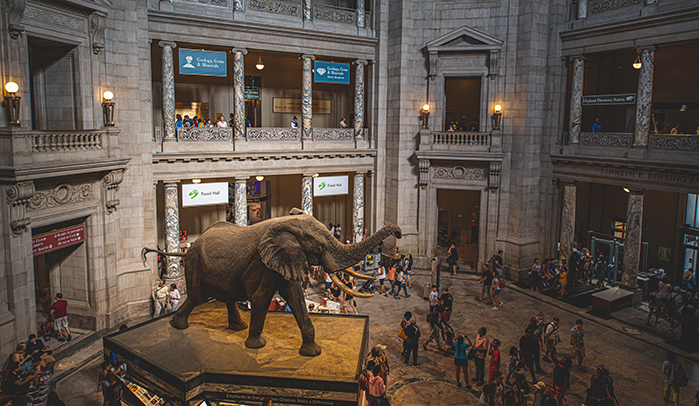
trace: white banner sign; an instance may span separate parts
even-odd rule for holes
[[[228,204],[228,182],[219,182],[217,183],[183,184],[182,187],[182,207],[221,204]]]
[[[343,176],[317,177],[313,178],[313,196],[319,196],[342,195],[348,194],[348,175]]]

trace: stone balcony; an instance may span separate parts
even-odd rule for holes
[[[121,168],[130,160],[121,158],[121,153],[118,142],[119,128],[107,127],[95,130],[43,131],[7,127],[0,129],[0,178],[11,178],[32,177],[39,173],[42,177],[62,176],[87,172]]]
[[[462,132],[440,131],[422,130],[420,133],[420,141],[419,150],[423,152],[429,151],[451,153],[486,153],[493,152],[500,153],[502,150],[502,134],[500,131],[484,132]]]
[[[664,134],[649,134],[648,146],[642,147],[633,146],[633,133],[621,133],[603,132],[599,133],[583,132],[580,136],[580,143],[564,145],[560,148],[561,155],[574,155],[651,161],[655,162],[696,164],[699,160],[699,135],[683,134],[674,135]],[[565,133],[564,139],[568,138]]]
[[[364,128],[364,137],[354,137],[354,129],[326,128],[313,128],[312,137],[302,138],[300,128],[278,127],[259,127],[247,128],[245,137],[234,138],[232,128],[214,128],[177,128],[177,139],[163,140],[161,152],[170,154],[200,152],[204,153],[225,152],[238,152],[287,151],[315,150],[322,151],[330,151],[364,149],[371,149],[369,130]]]

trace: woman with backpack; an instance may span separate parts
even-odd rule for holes
[[[664,377],[664,398],[665,402],[674,402],[675,406],[679,406],[680,386],[687,386],[687,376],[677,358],[677,355],[673,351],[669,351],[667,357],[662,366],[662,370]]]

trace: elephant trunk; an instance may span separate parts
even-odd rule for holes
[[[397,238],[401,238],[401,230],[399,226],[395,225],[388,225],[359,243],[347,245],[338,242],[333,253],[331,254],[338,268],[332,270],[333,272],[354,266],[362,260],[368,253],[384,239],[393,233]]]

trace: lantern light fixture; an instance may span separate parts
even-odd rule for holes
[[[11,81],[6,83],[5,89],[9,94],[9,96],[4,96],[4,99],[7,117],[8,125],[10,127],[20,127],[19,116],[21,97],[16,95],[19,90],[19,85],[16,83]]]
[[[264,180],[264,176],[262,175],[257,175],[256,178],[256,180],[260,182]]]
[[[263,70],[265,66],[260,56],[255,66],[257,70]]]
[[[633,68],[637,70],[641,69],[642,65],[642,63],[640,59],[640,55],[637,55],[637,57],[633,64],[632,63]]]
[[[197,184],[201,183],[201,179],[199,178],[194,178],[193,180],[192,178],[192,182],[193,184]]]

